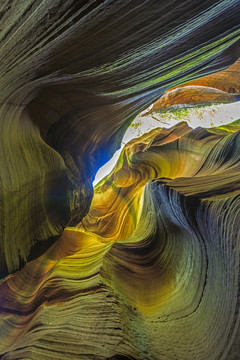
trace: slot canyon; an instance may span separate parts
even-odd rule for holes
[[[113,169],[93,187],[96,173],[120,147],[123,136],[139,113],[143,120],[160,113],[163,120],[166,112],[222,104],[237,104],[240,100],[240,0],[234,0],[104,0],[0,0],[1,41],[0,54],[0,276],[0,360],[240,360],[240,117],[233,120],[230,115],[225,124],[206,126],[201,122],[195,127],[180,117],[173,126],[165,127],[164,123],[125,144]]]

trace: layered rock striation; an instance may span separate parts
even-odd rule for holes
[[[2,5],[2,45],[0,53],[1,67],[1,165],[2,202],[1,211],[1,271],[2,277],[20,268],[25,263],[46,250],[60,235],[67,224],[74,225],[88,212],[92,196],[92,180],[98,168],[107,161],[120,144],[121,137],[134,116],[171,87],[231,65],[239,56],[239,1],[203,1],[168,2],[148,1],[143,2],[109,1],[80,2],[55,0],[50,3],[26,1],[4,1]]]
[[[193,130],[184,121],[170,129],[156,129],[126,145],[112,173],[97,185],[89,212],[77,226],[66,228],[59,240],[39,258],[26,264],[24,268],[4,280],[0,285],[2,333],[2,359],[38,358],[57,359],[75,358],[84,359],[166,359],[170,358],[185,359],[221,359],[236,359],[239,349],[239,246],[238,242],[239,230],[239,132],[231,131],[232,124],[224,127],[230,131],[225,134],[219,134],[200,128]],[[239,121],[234,126],[239,128]]]
[[[1,221],[0,252],[0,358],[4,360],[35,359],[112,359],[165,360],[220,359],[237,360],[239,351],[239,194],[240,187],[239,164],[239,121],[217,128],[192,130],[184,121],[169,129],[155,129],[126,145],[113,171],[92,190],[92,181],[98,168],[107,161],[118,147],[126,129],[136,115],[160,98],[158,105],[163,110],[172,105],[239,100],[238,78],[239,74],[239,1],[143,1],[59,1],[15,1],[3,0],[0,13],[2,26],[0,57],[1,61],[0,156],[1,165],[0,186],[1,196],[0,217]],[[169,88],[175,88],[162,96]]]

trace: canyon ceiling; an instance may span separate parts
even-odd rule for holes
[[[145,109],[148,114],[181,105],[200,106],[204,104],[227,103],[240,101],[240,0],[205,1],[187,0],[180,1],[96,0],[2,0],[0,4],[1,41],[0,54],[0,277],[0,360],[72,359],[87,360],[207,360],[240,360],[240,228],[240,120],[219,127],[191,129],[184,120],[169,129],[159,127],[126,144],[114,169],[93,188],[92,183],[98,169],[107,162],[120,146],[123,135],[135,117]]]

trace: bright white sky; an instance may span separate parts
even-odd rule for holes
[[[199,126],[207,128],[214,126],[221,126],[219,125],[230,123],[240,118],[240,102],[237,102],[229,104],[222,104],[207,106],[199,108],[182,108],[182,114],[181,119],[173,113],[169,112],[162,114],[158,113],[154,113],[144,116],[144,112],[136,117],[132,124],[139,124],[137,128],[130,126],[128,129],[122,141],[122,146],[104,166],[100,168],[96,175],[93,185],[94,186],[103,178],[111,172],[116,163],[124,145],[132,139],[138,137],[151,130],[157,127],[171,128],[171,127],[180,121],[186,121],[193,129]]]

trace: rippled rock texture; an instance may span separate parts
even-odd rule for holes
[[[114,170],[96,187],[89,213],[77,226],[65,230],[61,238],[43,255],[3,281],[0,287],[1,300],[2,344],[3,359],[64,359],[68,358],[85,359],[127,358],[140,359],[236,359],[239,351],[239,231],[240,201],[239,163],[240,132],[224,135],[219,135],[201,128],[193,130],[184,122],[168,130],[156,129],[126,145]],[[224,127],[231,133],[231,125]],[[239,121],[233,126],[240,128]]]
[[[179,105],[204,105],[216,103],[226,103],[240,100],[240,59],[238,59],[235,64],[224,70],[201,78],[169,90],[155,102],[148,107],[145,111],[145,114],[150,114],[155,111],[163,112]]]
[[[156,100],[169,89],[216,71],[220,71],[233,64],[239,56],[239,1],[91,1],[16,1],[4,0],[1,5],[1,67],[0,150],[1,172],[0,303],[0,357],[5,360],[34,359],[132,359],[147,360],[238,359],[239,349],[239,144],[239,122],[213,129],[192,129],[182,122],[169,130],[158,128],[126,145],[113,172],[92,190],[92,181],[97,170],[116,150],[127,127],[136,115]],[[204,83],[199,83],[197,93],[215,102],[215,94],[224,94],[228,101],[237,101],[238,89],[210,85],[207,93],[201,90]]]

